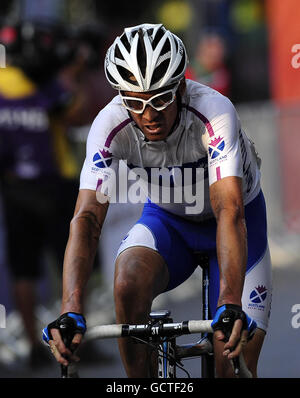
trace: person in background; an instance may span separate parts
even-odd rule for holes
[[[214,89],[226,96],[230,96],[230,88],[231,84],[230,74],[225,62],[226,54],[226,46],[224,40],[218,33],[212,32],[203,34],[196,47],[195,55],[187,69],[186,74],[186,78],[197,81]]]
[[[73,116],[76,109],[76,116],[84,114],[84,107],[88,100],[78,93],[78,82],[85,67],[85,55],[79,52],[76,40],[59,25],[48,21],[25,21],[15,24],[4,24],[0,30],[0,42],[5,46],[7,53],[7,67],[0,70],[0,169],[1,191],[5,221],[7,249],[7,265],[11,278],[16,309],[20,312],[30,345],[30,365],[34,368],[48,361],[48,353],[40,342],[35,316],[35,307],[37,302],[36,291],[37,283],[42,275],[45,247],[51,253],[58,265],[62,264],[71,220],[78,191],[77,179],[80,166],[73,155],[67,134],[68,126],[74,122]]]

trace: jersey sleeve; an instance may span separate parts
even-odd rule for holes
[[[241,153],[239,142],[239,138],[240,122],[235,109],[231,102],[228,99],[224,100],[219,108],[221,110],[212,118],[210,122],[211,127],[209,131],[207,143],[208,163],[209,185],[225,177],[232,176],[243,177],[243,169]]]
[[[115,189],[116,182],[119,165],[119,159],[116,153],[117,152],[116,143],[112,143],[108,148],[106,143],[107,137],[105,126],[105,123],[99,114],[92,125],[87,139],[86,150],[86,157],[81,171],[80,180],[80,189],[88,189],[97,191],[104,190],[102,192],[109,196],[111,196]]]

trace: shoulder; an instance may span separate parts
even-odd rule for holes
[[[122,135],[121,132],[129,126],[132,121],[129,115],[125,109],[122,105],[119,96],[116,96],[100,111],[94,120],[91,127],[89,135],[89,139],[98,142],[107,147],[111,145],[112,141],[116,139],[116,137]]]
[[[213,89],[200,83],[187,79],[187,86],[186,93],[184,97],[184,101],[186,105],[188,111],[192,112],[192,113],[205,116],[206,119],[211,120],[216,117],[223,114],[228,114],[233,117],[237,117],[236,109],[228,97],[225,96]]]

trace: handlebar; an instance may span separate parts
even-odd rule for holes
[[[87,341],[98,339],[129,337],[135,337],[146,338],[155,336],[166,337],[179,336],[198,333],[214,333],[211,324],[212,320],[190,320],[177,323],[165,323],[152,325],[150,324],[132,325],[128,324],[116,324],[95,326],[89,329],[85,335],[84,340]],[[242,378],[252,378],[252,374],[247,367],[242,353],[238,358],[231,361],[235,375]]]
[[[166,323],[159,325],[144,324],[138,325],[118,324],[95,326],[88,330],[85,336],[85,341],[97,339],[129,337],[149,337],[157,335],[162,337],[177,336],[195,333],[212,333],[213,331],[211,327],[211,320],[191,320],[189,321],[185,321],[178,323]]]

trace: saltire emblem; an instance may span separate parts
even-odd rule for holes
[[[219,156],[222,151],[224,150],[225,144],[224,138],[219,136],[218,138],[210,140],[212,141],[208,143],[209,147],[209,153],[211,158],[213,159]]]
[[[101,168],[105,168],[110,166],[112,162],[112,153],[104,149],[103,150],[99,150],[93,157],[93,162],[96,167]]]
[[[266,299],[267,293],[267,289],[266,287],[262,285],[257,285],[259,286],[255,287],[250,294],[250,301],[257,304],[262,302]]]

